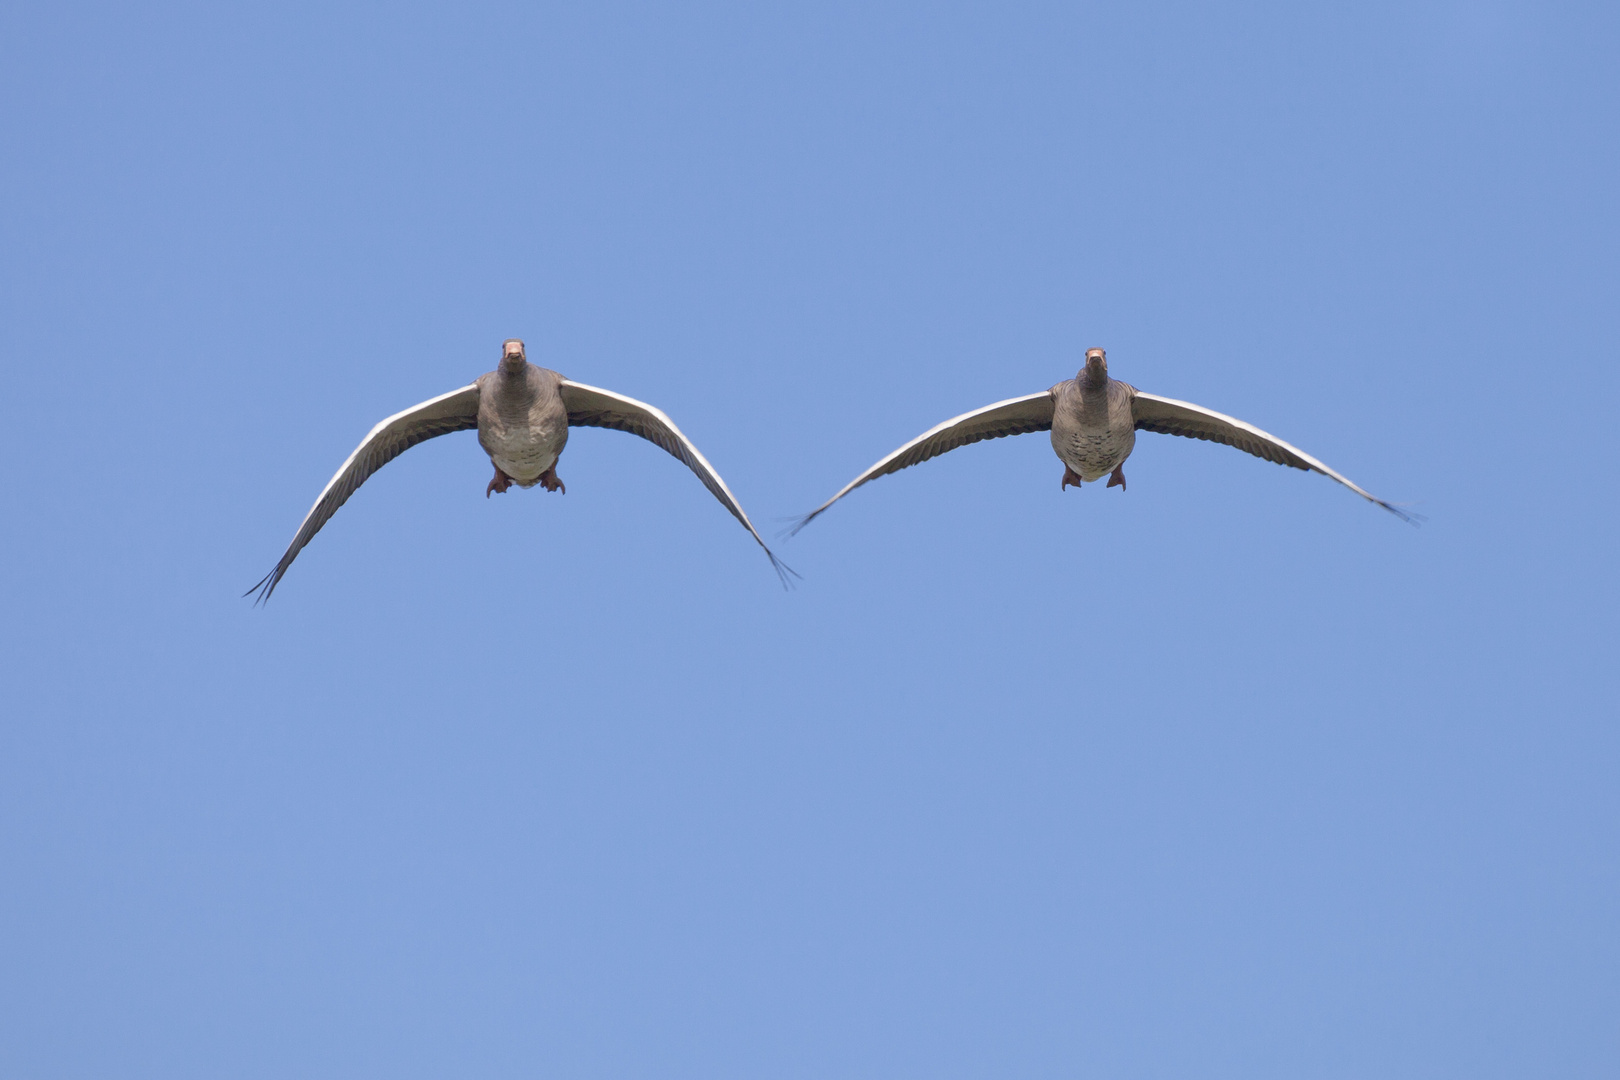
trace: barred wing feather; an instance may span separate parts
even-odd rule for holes
[[[760,536],[741,506],[716,470],[664,412],[651,405],[608,390],[564,379],[561,383],[560,390],[570,426],[607,428],[632,433],[657,445],[685,464],[726,509],[743,525],[764,551],[785,586],[789,584],[788,576],[797,574],[779,560]]]
[[[388,417],[376,425],[329,481],[306,516],[291,543],[273,569],[245,595],[258,594],[257,602],[267,601],[297,555],[354,492],[373,474],[404,451],[421,442],[451,432],[476,428],[479,394],[477,384],[470,385],[436,397]]]
[[[1133,415],[1137,429],[1223,443],[1268,461],[1325,475],[1405,521],[1413,522],[1413,514],[1374,496],[1344,476],[1310,455],[1264,431],[1247,423],[1191,403],[1137,391],[1132,401]]]
[[[878,461],[815,510],[798,521],[789,532],[795,534],[849,492],[872,480],[920,463],[959,447],[979,441],[1051,429],[1055,402],[1050,391],[1041,392],[995,403],[950,419],[925,432]]]

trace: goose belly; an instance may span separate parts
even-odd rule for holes
[[[554,465],[567,439],[567,425],[536,424],[532,425],[493,425],[479,432],[480,441],[494,464],[525,489],[538,483],[540,476]]]
[[[1052,443],[1057,456],[1087,482],[1092,482],[1108,475],[1126,460],[1134,448],[1135,434],[1134,426],[1115,429],[1105,426],[1094,431],[1079,427],[1061,431],[1055,424],[1052,433]]]

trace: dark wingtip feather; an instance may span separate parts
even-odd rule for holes
[[[786,564],[767,547],[762,545],[785,591],[790,591],[794,588],[793,579],[803,580],[803,576]]]
[[[793,523],[777,533],[777,539],[789,539],[795,536],[807,525],[822,513],[825,508],[821,508],[800,517],[785,519]]]
[[[1402,521],[1415,527],[1420,527],[1428,520],[1427,516],[1417,512],[1403,509],[1396,505],[1380,500],[1375,500],[1377,505],[1396,516]]]
[[[243,598],[257,594],[253,606],[257,607],[266,603],[279,582],[283,568],[279,565],[243,594]]]

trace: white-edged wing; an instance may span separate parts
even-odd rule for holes
[[[1194,404],[1137,391],[1132,404],[1136,429],[1223,443],[1266,460],[1304,470],[1318,472],[1335,480],[1364,498],[1408,522],[1413,522],[1414,515],[1378,498],[1308,454],[1264,431],[1244,422]]]
[[[788,575],[796,573],[779,560],[763,540],[717,471],[665,413],[651,405],[605,389],[563,379],[559,387],[570,425],[608,428],[635,434],[661,447],[692,470],[704,485],[747,530],[766,553],[784,586],[789,584]]]
[[[451,432],[476,428],[479,397],[478,385],[472,384],[421,403],[387,418],[377,424],[343,464],[325,487],[302,523],[293,540],[272,571],[247,593],[259,593],[258,602],[266,601],[300,551],[365,480],[405,450],[425,440]]]
[[[790,535],[796,533],[850,491],[874,479],[922,462],[959,447],[983,440],[1047,430],[1052,427],[1054,403],[1050,390],[998,402],[947,420],[910,441],[872,465],[819,507],[796,523],[790,531]]]

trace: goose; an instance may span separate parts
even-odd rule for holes
[[[507,492],[513,484],[525,489],[539,485],[549,492],[567,491],[555,468],[571,427],[602,427],[633,433],[659,446],[688,466],[705,486],[757,541],[785,587],[792,572],[767,546],[719,474],[666,414],[651,405],[611,391],[572,381],[554,371],[529,363],[522,339],[506,339],[498,367],[468,385],[430,399],[384,419],[373,428],[325,486],[274,568],[243,596],[256,594],[256,604],[267,601],[301,550],[369,477],[409,448],[428,439],[460,430],[477,429],[479,441],[495,468],[485,496]]]
[[[793,526],[788,534],[795,534],[847,494],[870,481],[978,441],[1048,430],[1053,448],[1065,467],[1059,491],[1109,477],[1106,486],[1127,489],[1123,465],[1133,450],[1138,429],[1223,443],[1268,461],[1323,474],[1406,522],[1414,522],[1415,515],[1375,496],[1310,455],[1252,425],[1192,403],[1146,393],[1109,377],[1105,349],[1087,349],[1084,366],[1075,376],[1044,391],[1001,401],[947,420],[883,457]]]

